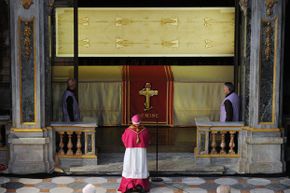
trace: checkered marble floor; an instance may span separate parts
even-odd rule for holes
[[[225,176],[226,177],[164,177],[162,182],[156,183],[151,181],[151,193],[215,193],[216,188],[221,184],[230,185],[232,189],[232,193],[290,193],[290,179],[285,177],[267,178],[257,178]],[[8,192],[27,193],[49,192],[54,193],[79,193],[85,185],[89,183],[94,184],[97,188],[97,193],[113,193],[118,192],[117,190],[120,181],[120,177],[84,177],[62,176],[60,177],[56,177],[41,179],[21,178],[11,177],[0,177],[0,193]]]

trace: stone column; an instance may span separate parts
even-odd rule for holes
[[[243,17],[251,17],[248,24],[249,30],[245,30],[245,35],[250,52],[246,52],[245,67],[249,73],[245,75],[244,84],[248,86],[243,93],[248,95],[243,97],[246,99],[248,98],[248,104],[244,103],[242,107],[245,120],[248,126],[245,136],[243,136],[244,142],[242,142],[243,146],[242,157],[240,165],[241,172],[250,173],[281,173],[284,169],[281,152],[283,141],[281,134],[280,125],[281,114],[280,113],[280,97],[282,93],[280,86],[281,75],[282,57],[281,53],[282,49],[281,40],[283,36],[283,0],[248,0],[250,1],[241,0],[242,3],[247,2],[248,15]]]
[[[45,96],[49,93],[46,93],[46,85],[51,83],[46,81],[50,71],[48,63],[49,62],[48,41],[48,18],[47,13],[48,9],[47,0],[17,0],[10,3],[10,16],[11,38],[11,62],[12,84],[12,116],[13,118],[11,131],[9,137],[10,156],[9,167],[9,172],[22,174],[48,172],[52,171],[53,167],[51,134],[50,130],[46,128],[46,112],[50,110],[45,108]]]

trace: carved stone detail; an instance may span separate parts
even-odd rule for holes
[[[31,0],[22,0],[22,5],[25,9],[29,9],[30,7],[33,3],[33,1]]]
[[[264,50],[266,58],[266,61],[269,61],[271,56],[271,55],[272,39],[271,39],[273,32],[273,28],[270,21],[268,21],[264,23],[265,27],[265,31],[264,32],[266,36],[265,41],[265,50]]]
[[[51,14],[52,9],[53,11],[55,0],[48,0],[48,6],[49,14]]]
[[[272,8],[273,10],[274,5],[279,1],[275,0],[267,0],[265,1],[266,9],[266,14],[267,16],[271,16],[273,13]]]
[[[26,60],[29,61],[32,49],[32,41],[31,43],[32,37],[31,39],[32,33],[32,29],[30,23],[31,22],[26,21],[24,25],[24,45],[25,49],[24,52]]]
[[[240,0],[239,3],[241,9],[245,17],[247,14],[248,4],[248,0]]]

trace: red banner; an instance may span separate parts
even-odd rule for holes
[[[130,117],[135,114],[140,114],[142,117],[142,122],[145,124],[149,124],[172,125],[173,109],[173,78],[170,66],[124,66],[123,69],[123,124],[127,125],[131,123]]]

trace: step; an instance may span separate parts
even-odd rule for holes
[[[184,154],[172,153],[165,156],[161,154],[158,164],[159,175],[185,175],[208,174],[224,174],[225,170],[224,166],[206,165],[202,166],[195,164],[195,160],[192,153]],[[104,161],[98,165],[77,166],[66,169],[67,173],[74,174],[92,174],[121,175],[123,163],[122,160],[123,153],[118,156],[112,154],[112,160],[108,160]],[[151,175],[156,175],[155,169],[156,167],[155,154],[148,154],[148,163],[149,171]],[[116,162],[113,161],[115,158]]]

